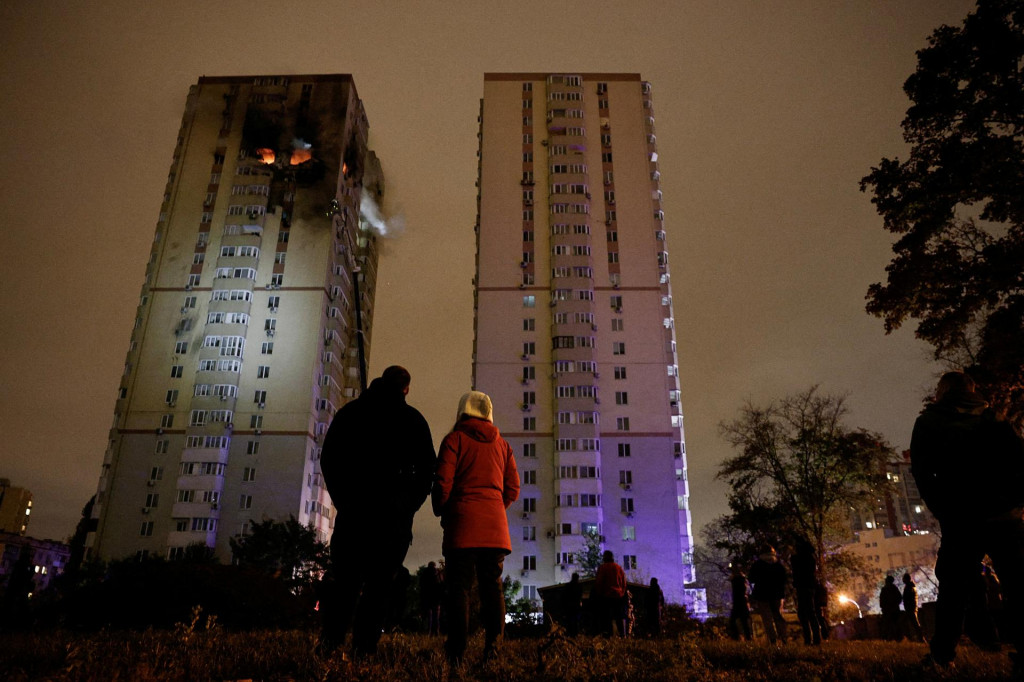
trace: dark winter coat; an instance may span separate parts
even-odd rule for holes
[[[731,576],[730,581],[732,604],[731,616],[750,615],[750,607],[748,598],[749,586],[748,582],[745,576],[740,574]]]
[[[412,518],[429,493],[436,458],[428,424],[418,411],[407,404],[403,392],[388,390],[378,378],[355,400],[346,404],[337,412],[328,430],[321,453],[320,466],[326,486],[341,520],[358,520],[361,527],[411,534]]]
[[[918,610],[917,597],[917,591],[914,583],[905,584],[902,594],[902,601],[903,607],[906,612],[913,612]]]
[[[444,532],[442,550],[477,548],[494,548],[511,552],[511,544],[505,510],[518,498],[520,485],[518,472],[511,447],[500,435],[498,428],[487,420],[465,416],[445,438],[440,446],[432,493],[432,505],[435,515],[440,516]]]
[[[911,466],[913,475],[922,497],[935,517],[942,523],[955,519],[967,525],[1002,515],[1015,508],[1024,506],[1024,443],[1008,423],[996,419],[990,411],[970,408],[953,398],[928,406],[916,420],[911,441]]]
[[[750,596],[753,601],[772,601],[785,599],[785,587],[788,579],[785,567],[774,557],[770,559],[759,558],[752,566],[748,575],[749,581],[754,585]]]
[[[879,605],[883,615],[898,613],[902,602],[902,596],[899,589],[895,584],[887,582],[882,588],[879,595]]]

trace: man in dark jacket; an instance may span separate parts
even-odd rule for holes
[[[887,575],[879,594],[879,605],[881,612],[881,620],[880,627],[882,638],[886,640],[897,641],[903,639],[900,630],[900,606],[902,602],[902,596],[899,589],[895,584],[895,578],[891,575]]]
[[[943,666],[953,661],[972,587],[977,581],[977,566],[987,553],[1006,584],[1006,609],[1015,622],[1021,623],[1024,570],[1024,442],[1009,423],[998,420],[975,390],[974,381],[961,372],[949,372],[940,379],[933,403],[927,406],[915,423],[911,444],[911,469],[923,498],[941,526],[941,545],[935,570],[939,581],[935,634],[930,643],[932,661]],[[1024,654],[1023,630],[1018,628],[1014,638],[1018,656]],[[1015,673],[1024,673],[1022,662],[1015,659]]]
[[[768,546],[751,567],[748,577],[753,586],[750,597],[752,606],[761,618],[770,643],[775,644],[779,639],[784,644],[787,640],[787,626],[781,612],[785,594],[785,588],[788,578],[785,567],[779,562],[775,548]]]
[[[823,625],[819,621],[819,610],[816,604],[816,594],[819,582],[818,569],[814,548],[809,541],[801,537],[795,543],[795,551],[791,558],[791,564],[792,576],[797,598],[797,614],[801,627],[804,643],[808,645],[820,645],[822,638]]]
[[[321,606],[323,626],[319,652],[326,654],[344,643],[350,624],[353,629],[353,649],[360,654],[374,654],[387,612],[387,597],[411,543],[413,517],[429,493],[436,459],[428,424],[419,412],[405,402],[410,383],[410,373],[400,366],[388,367],[358,398],[342,407],[335,416],[323,443],[320,468],[337,514],[331,544],[333,580],[327,580]]]

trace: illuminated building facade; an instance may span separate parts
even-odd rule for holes
[[[515,449],[522,480],[520,499],[508,510],[513,549],[505,570],[523,584],[523,595],[536,600],[536,588],[570,580],[588,535],[596,535],[637,582],[657,577],[668,599],[700,610],[703,592],[685,587],[694,580],[691,524],[670,275],[650,85],[635,74],[485,74],[480,123],[474,361],[474,386],[493,397],[496,424]]]
[[[319,472],[319,447],[334,412],[360,391],[362,357],[369,352],[377,257],[374,236],[361,218],[360,207],[384,192],[379,163],[367,143],[368,123],[350,75],[317,76],[203,77],[190,89],[173,156],[128,350],[92,515],[97,525],[86,541],[90,556],[109,560],[132,556],[182,557],[191,545],[209,546],[222,561],[230,557],[229,538],[246,533],[251,520],[296,518],[302,524],[312,524],[324,541],[330,536],[332,506]]]
[[[11,533],[24,536],[30,519],[33,495],[28,489],[12,486],[10,479],[0,479],[0,532]]]

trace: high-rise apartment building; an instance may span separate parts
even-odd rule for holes
[[[173,156],[121,381],[93,513],[96,529],[87,540],[90,556],[111,560],[128,556],[183,556],[191,544],[211,547],[222,561],[230,557],[229,538],[246,533],[250,520],[297,518],[303,524],[312,524],[324,540],[329,536],[332,506],[319,472],[319,446],[335,410],[359,391],[370,335],[376,267],[375,236],[360,214],[360,206],[381,196],[384,186],[379,163],[367,143],[368,123],[350,75],[318,76],[203,77],[190,89]]]
[[[515,449],[522,480],[520,499],[508,511],[513,550],[505,565],[507,572],[522,583],[524,596],[536,599],[536,588],[569,580],[589,534],[597,537],[636,582],[657,577],[669,600],[700,609],[702,593],[684,587],[694,580],[690,510],[670,276],[650,85],[635,74],[528,74],[485,74],[480,123],[474,361],[474,386],[493,397],[496,423]]]

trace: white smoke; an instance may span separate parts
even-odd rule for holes
[[[364,192],[361,198],[360,207],[360,226],[380,237],[387,238],[396,238],[405,232],[405,222],[403,216],[392,216],[385,218],[381,210],[369,192]]]

